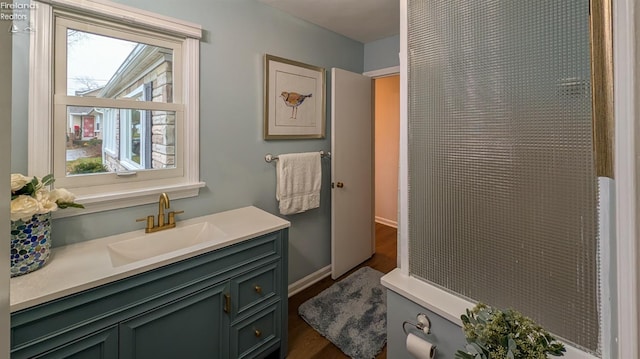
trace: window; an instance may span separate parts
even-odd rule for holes
[[[88,209],[81,213],[153,202],[159,192],[167,192],[174,198],[195,196],[204,184],[198,180],[198,81],[199,77],[198,48],[201,31],[199,26],[142,11],[120,4],[92,1],[53,0],[50,4],[39,3],[34,22],[39,30],[32,40],[30,124],[29,155],[29,173],[36,175],[55,173],[56,185],[71,190]],[[112,19],[125,18],[129,19],[124,23]]]

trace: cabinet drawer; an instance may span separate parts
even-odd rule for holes
[[[267,301],[281,293],[278,293],[280,273],[280,267],[278,262],[274,262],[232,279],[231,284],[231,293],[234,303],[233,307],[238,309],[234,313],[234,317],[239,317],[262,303]]]
[[[280,325],[287,325],[280,323],[280,305],[278,303],[261,312],[235,324],[232,329],[231,338],[231,358],[253,358],[265,353],[266,350],[273,347],[279,342]]]

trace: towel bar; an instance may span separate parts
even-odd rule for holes
[[[272,161],[280,159],[278,155],[273,155],[269,153],[268,152],[265,156],[265,161],[268,163],[272,162]],[[329,152],[319,151],[320,154],[322,158],[331,158],[331,152]]]

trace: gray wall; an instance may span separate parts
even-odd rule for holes
[[[418,314],[422,313],[426,314],[430,321],[431,325],[431,333],[426,335],[409,324],[405,326],[406,331],[418,336],[436,346],[436,358],[441,359],[453,359],[457,350],[463,349],[466,341],[461,327],[405,298],[387,288],[387,357],[397,359],[410,359],[414,357],[406,350],[406,341],[407,337],[403,329],[403,322],[407,321],[412,323],[416,323]]]
[[[395,66],[399,66],[399,55],[400,41],[399,34],[364,44],[364,71],[371,71]]]
[[[200,71],[201,95],[200,108],[200,177],[207,185],[197,198],[172,201],[172,208],[186,210],[182,218],[189,218],[250,205],[254,205],[274,214],[278,214],[275,196],[275,165],[264,161],[264,154],[326,150],[330,150],[331,127],[327,121],[327,138],[322,140],[263,141],[262,136],[263,114],[263,58],[266,53],[326,68],[336,67],[355,72],[363,72],[364,45],[252,0],[193,0],[178,6],[171,0],[117,0],[117,2],[203,25],[204,35],[201,44]],[[289,253],[289,283],[293,282],[330,264],[330,163],[324,159],[321,208],[285,218],[291,221]],[[78,242],[142,228],[133,220],[157,212],[157,205],[144,205],[125,209],[54,220],[52,234],[53,246]],[[12,172],[26,172],[27,148],[27,110],[28,40],[22,39],[14,45],[14,75],[22,80],[14,85],[13,145]],[[330,84],[327,77],[327,114],[330,114]]]
[[[0,172],[2,176],[0,183],[0,225],[0,258],[5,259],[0,261],[0,273],[4,273],[0,278],[0,359],[9,358],[9,275],[9,245],[10,228],[9,213],[10,190],[9,181],[9,173],[10,167],[9,156],[0,156]],[[0,31],[0,38],[0,80],[0,126],[0,153],[9,153],[11,140],[11,85],[12,81],[11,66],[11,52],[12,35],[6,31]],[[1,21],[0,28],[8,27],[8,22]]]

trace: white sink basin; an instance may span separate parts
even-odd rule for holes
[[[226,238],[226,234],[216,226],[208,222],[202,222],[160,231],[159,232],[151,233],[113,243],[107,245],[112,264],[115,267],[120,266],[172,252],[177,251],[202,243],[213,241],[219,241]]]

